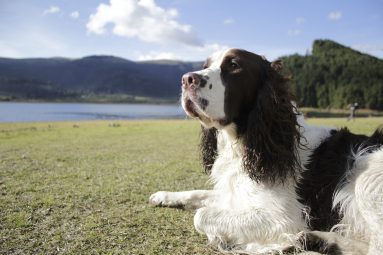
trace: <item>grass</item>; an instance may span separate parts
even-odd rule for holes
[[[207,177],[203,174],[198,162],[199,124],[194,121],[180,120],[168,121],[120,121],[112,125],[105,121],[90,122],[30,123],[0,124],[0,254],[219,254],[214,249],[207,246],[205,237],[195,232],[193,225],[193,212],[176,209],[151,207],[148,203],[149,194],[159,190],[185,190],[207,187]],[[366,118],[348,122],[343,119],[310,119],[311,123],[341,126],[346,125],[354,132],[369,134],[379,125],[383,123],[383,118]]]

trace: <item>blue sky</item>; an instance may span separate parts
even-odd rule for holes
[[[305,54],[310,51],[313,39],[331,39],[366,53],[383,58],[383,0],[234,0],[18,0],[0,0],[0,56],[20,58],[33,57],[64,57],[77,58],[90,55],[112,55],[134,60],[164,59],[201,60],[214,51],[230,47],[243,48],[264,55],[271,60],[283,55],[295,53]]]

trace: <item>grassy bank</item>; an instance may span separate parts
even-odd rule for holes
[[[312,108],[305,107],[303,108],[299,108],[306,117],[311,118],[346,118],[350,115],[350,111],[346,109],[334,109]],[[383,117],[383,111],[380,111],[368,109],[360,109],[356,110],[355,115],[358,118],[363,117]]]
[[[148,203],[149,194],[159,190],[183,190],[208,187],[206,183],[207,177],[203,175],[198,162],[198,149],[199,125],[194,121],[177,120],[179,121],[123,121],[112,124],[104,121],[87,122],[0,124],[0,254],[214,254],[218,252],[206,246],[205,237],[197,234],[192,225],[193,213],[176,209],[151,207]],[[366,118],[347,123],[344,119],[311,119],[310,122],[342,126],[347,125],[355,132],[370,134],[376,126],[383,123],[383,118]]]

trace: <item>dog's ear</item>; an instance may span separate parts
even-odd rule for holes
[[[201,155],[202,163],[206,174],[210,174],[211,169],[217,156],[217,132],[218,132],[216,128],[210,128],[208,129],[201,126],[201,144],[200,142]]]
[[[278,72],[282,70],[283,66],[283,64],[282,60],[278,59],[272,62],[271,63],[271,68]]]
[[[243,135],[244,149],[244,155],[243,164],[244,168],[252,179],[258,182],[283,182],[289,176],[294,176],[295,171],[299,164],[297,157],[297,146],[300,141],[299,125],[297,122],[296,109],[292,102],[293,98],[288,89],[285,78],[278,74],[274,69],[269,66],[267,73],[258,91],[255,103],[248,117],[246,129]]]

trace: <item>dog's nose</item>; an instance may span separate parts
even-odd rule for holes
[[[185,89],[190,88],[197,88],[201,86],[202,76],[199,76],[201,75],[194,73],[190,72],[185,74],[182,76],[182,84]]]

